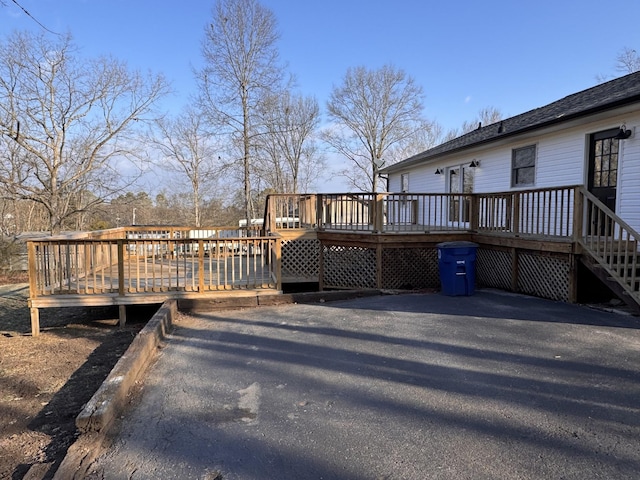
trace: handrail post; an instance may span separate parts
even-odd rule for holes
[[[321,231],[324,227],[323,220],[324,216],[323,205],[323,194],[319,193],[316,198],[316,228]]]
[[[266,228],[267,227],[269,231],[265,231],[265,235],[269,233],[273,233],[277,230],[276,221],[277,213],[275,212],[276,206],[279,198],[271,195],[268,198],[268,206],[267,215],[268,215]]]
[[[520,234],[520,209],[521,211],[520,192],[512,192],[513,204],[513,224],[512,228],[514,236]]]
[[[124,259],[124,240],[120,239],[117,242],[117,259],[118,281],[118,296],[125,296],[125,282]]]
[[[281,256],[282,246],[282,237],[279,236],[273,240],[275,244],[275,250],[276,260],[275,265],[276,283],[276,287],[277,291],[282,291],[282,260]]]
[[[583,233],[584,224],[585,220],[584,215],[584,197],[582,193],[582,187],[576,186],[574,189],[574,201],[573,224],[573,241],[577,242],[581,240]]]
[[[385,195],[381,194],[374,194],[374,207],[373,224],[373,228],[374,232],[382,232],[384,227],[384,199]]]
[[[29,297],[34,298],[38,296],[37,281],[36,251],[35,245],[33,241],[27,241],[28,263],[29,289]]]
[[[313,194],[308,197],[306,204],[307,216],[306,220],[307,226],[306,228],[309,229],[309,227],[314,228],[317,226],[317,195]]]
[[[205,284],[204,277],[204,266],[205,264],[204,259],[205,255],[204,248],[204,240],[199,238],[198,243],[198,287],[199,293],[203,293]]]
[[[39,310],[31,305],[31,300],[37,297],[37,278],[36,255],[36,251],[34,242],[31,241],[27,242],[28,260],[29,291],[29,302],[32,337],[38,336],[40,332],[39,315]]]
[[[480,223],[479,218],[480,211],[479,206],[479,198],[477,194],[469,194],[470,198],[470,213],[469,211],[470,219],[470,230],[475,233],[478,233]]]
[[[117,242],[118,270],[118,293],[121,298],[125,295],[125,290],[124,253],[124,247],[125,241],[120,238]],[[126,306],[123,304],[119,304],[119,323],[120,327],[124,327],[126,320]]]

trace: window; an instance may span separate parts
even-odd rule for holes
[[[406,194],[409,190],[409,173],[403,173],[405,174],[401,174],[401,192]]]
[[[534,145],[524,147],[512,150],[512,187],[534,185],[535,181],[536,146]]]

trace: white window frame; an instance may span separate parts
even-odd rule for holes
[[[538,151],[537,144],[532,144],[512,149],[511,160],[511,187],[514,188],[535,186],[536,182],[537,164],[537,159]],[[524,166],[516,167],[516,155],[520,152],[524,151],[533,149],[533,164]],[[531,182],[518,181],[518,171],[529,168],[533,169],[533,178]]]

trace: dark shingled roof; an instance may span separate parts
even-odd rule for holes
[[[430,160],[434,160],[441,155],[463,150],[478,145],[495,141],[510,136],[545,127],[640,101],[640,72],[636,72],[573,94],[547,105],[501,121],[482,127],[390,166],[382,169],[380,173],[389,173]]]

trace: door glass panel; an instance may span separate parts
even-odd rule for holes
[[[594,195],[611,210],[615,211],[617,193],[616,192],[617,179],[618,175],[620,142],[615,137],[619,131],[619,127],[591,134],[590,141],[588,173],[588,189]],[[594,219],[589,218],[589,224],[593,223]]]
[[[474,180],[475,176],[475,169],[467,166],[462,166],[449,169],[448,177],[449,181],[449,193],[452,194],[449,199],[449,222],[469,222],[470,198],[457,194],[468,194],[473,193]]]
[[[460,169],[461,168],[458,167],[454,168],[449,168],[449,193],[460,193],[460,181],[459,177]]]
[[[473,188],[475,172],[475,168],[469,167],[463,167],[463,193],[473,193]]]
[[[476,169],[471,167],[465,166],[467,167],[463,167],[463,194],[469,194],[473,193],[473,190],[475,174]],[[469,222],[470,209],[471,205],[471,201],[470,197],[465,197],[463,202],[461,202],[461,209],[462,207],[461,217],[463,222]]]
[[[449,198],[449,222],[458,222],[460,218],[459,215],[459,196],[454,194],[460,194],[460,167],[450,168],[448,176],[449,180],[449,193],[452,194]]]
[[[594,148],[593,169],[593,176],[592,183],[593,187],[615,187],[617,183],[617,169],[619,142],[616,138],[606,138],[599,140],[595,140]]]
[[[600,187],[601,185],[601,175],[600,171],[596,171],[595,173],[594,171],[594,177],[593,181],[594,187]]]

